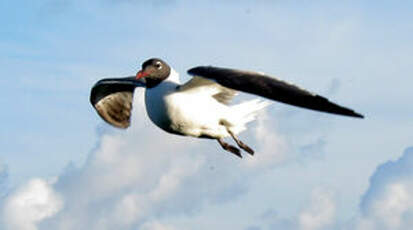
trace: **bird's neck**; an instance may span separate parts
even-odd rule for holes
[[[170,68],[170,73],[169,77],[164,81],[168,81],[178,84],[180,83],[179,74],[172,68]]]

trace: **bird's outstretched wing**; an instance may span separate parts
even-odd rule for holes
[[[117,78],[103,79],[97,82],[92,88],[90,96],[90,101],[93,106],[101,117],[107,122],[112,125],[119,128],[126,128],[130,126],[130,121],[132,106],[133,94],[136,87],[143,87],[145,84],[141,81],[136,80],[135,77],[127,77],[125,78]]]
[[[270,99],[296,106],[319,111],[335,114],[360,118],[364,116],[352,110],[331,102],[326,98],[303,89],[296,86],[264,74],[253,72],[207,66],[200,66],[188,70],[188,74],[199,77],[202,77],[213,81],[225,87],[261,96]]]
[[[205,93],[213,97],[218,101],[224,104],[229,104],[233,97],[237,95],[237,91],[234,90],[223,86],[211,80],[205,79],[207,78],[199,77],[196,76],[184,84],[179,87],[179,91],[190,91],[194,90],[194,92],[199,93]]]

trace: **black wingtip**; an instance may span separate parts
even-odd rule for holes
[[[352,113],[343,113],[341,114],[337,113],[335,114],[351,117],[353,118],[364,119],[364,115],[361,114],[353,111],[350,112]]]
[[[336,110],[340,112],[335,114],[347,116],[355,118],[364,119],[364,115],[361,114],[356,112],[355,111],[345,107],[342,107],[336,104],[333,104],[339,108],[339,110]]]
[[[364,115],[358,113],[354,113],[354,117],[362,119],[366,118],[364,116]]]
[[[335,111],[331,112],[332,111],[328,111],[326,112],[331,113],[333,114],[345,116],[353,118],[364,119],[364,115],[358,113],[344,107],[339,108],[344,110],[339,111]]]

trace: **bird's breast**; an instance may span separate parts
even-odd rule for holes
[[[145,104],[148,115],[151,121],[156,125],[162,129],[168,132],[173,133],[177,133],[175,129],[173,129],[174,119],[173,115],[175,108],[173,101],[175,100],[173,98],[177,84],[167,84],[163,83],[158,86],[150,89],[147,89],[145,93]]]

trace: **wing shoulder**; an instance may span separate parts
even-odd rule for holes
[[[237,95],[237,91],[234,90],[223,86],[211,80],[202,77],[196,76],[193,77],[193,78],[181,86],[180,86],[179,90],[182,92],[186,91],[189,92],[193,91],[191,92],[205,93],[211,96],[219,102],[224,104],[228,104],[233,98],[233,97]]]

